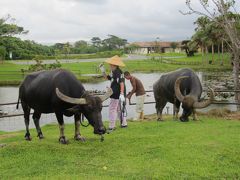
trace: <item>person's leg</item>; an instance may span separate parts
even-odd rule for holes
[[[141,95],[143,96],[140,96],[139,108],[139,112],[141,109],[140,118],[142,121],[144,118],[144,107],[145,95]]]
[[[109,109],[109,129],[111,129],[115,128],[116,121],[118,113],[118,109],[119,99],[115,99],[111,98],[110,100]]]
[[[141,95],[143,96],[136,96],[136,112],[134,120],[143,119],[143,107],[144,103],[145,95]]]

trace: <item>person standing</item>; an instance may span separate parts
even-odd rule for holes
[[[130,103],[131,98],[134,93],[136,94],[136,113],[134,119],[134,120],[143,119],[144,117],[144,109],[143,111],[144,106],[145,94],[145,90],[143,85],[141,81],[137,78],[133,76],[127,71],[124,72],[124,77],[131,82],[132,88],[131,92],[129,92],[126,98],[128,98]]]
[[[106,60],[105,62],[109,64],[111,72],[109,75],[107,75],[103,64],[100,64],[99,67],[101,71],[103,76],[107,79],[111,81],[111,88],[113,92],[114,93],[110,96],[109,113],[109,122],[110,120],[109,127],[109,131],[115,130],[116,126],[116,120],[118,116],[121,121],[121,127],[123,128],[127,127],[127,123],[126,118],[121,111],[122,107],[123,109],[123,104],[125,104],[125,97],[126,93],[123,73],[120,67],[124,67],[125,65],[122,61],[120,57],[116,55],[111,58]]]

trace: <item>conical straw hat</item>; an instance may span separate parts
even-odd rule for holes
[[[113,65],[124,67],[125,65],[122,61],[120,57],[117,55],[114,56],[106,60],[105,62]]]

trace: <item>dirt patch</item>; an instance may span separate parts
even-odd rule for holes
[[[2,148],[6,146],[8,144],[0,144],[0,148]]]
[[[213,117],[217,117],[229,120],[240,120],[240,112],[231,111],[231,110],[225,108],[223,109],[213,109],[205,113],[199,112],[197,112],[198,115],[207,116]]]
[[[223,109],[213,109],[209,111],[204,113],[202,112],[197,112],[197,116],[202,116],[215,117],[224,119],[229,120],[240,120],[240,112],[231,111],[231,110],[225,108]],[[157,120],[157,116],[156,113],[154,114],[146,115],[144,116],[144,120],[141,121],[148,121]],[[166,119],[170,117],[173,117],[173,115],[163,115],[163,118]],[[129,119],[129,121],[132,121],[132,119]],[[190,116],[189,118],[191,118]],[[180,117],[180,114],[179,115]]]
[[[19,133],[13,133],[15,134],[10,133],[12,134],[4,134],[0,135],[0,140],[7,139],[5,138],[15,137],[19,135]]]

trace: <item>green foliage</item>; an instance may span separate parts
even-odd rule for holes
[[[131,45],[127,45],[124,49],[124,50],[126,53],[130,53],[130,54],[134,52],[135,50],[139,48],[139,45],[133,44],[129,44]]]
[[[177,48],[178,44],[179,43],[173,42],[172,41],[170,45],[171,47],[171,48],[175,50]]]
[[[12,52],[13,58],[14,59],[32,59],[36,57],[37,56],[49,56],[54,54],[54,53],[53,49],[43,45],[36,43],[33,41],[31,41],[27,40],[23,41],[19,38],[13,37],[9,37],[5,36],[7,37],[0,37],[0,46],[4,46],[6,49],[6,54],[5,58],[8,59],[9,59],[9,53]]]
[[[33,71],[48,70],[54,69],[61,68],[61,66],[62,66],[60,62],[56,60],[56,63],[48,64],[42,64],[44,63],[40,60],[38,59],[34,60],[36,61],[36,64],[30,65],[28,69],[28,71],[33,72]]]
[[[127,43],[127,40],[125,39],[120,38],[114,35],[108,35],[108,38],[107,38],[102,41],[103,47],[103,49],[108,50],[114,50],[123,48]]]
[[[91,40],[93,46],[99,49],[102,43],[101,39],[98,37],[93,37]]]
[[[27,31],[25,31],[24,28],[12,23],[12,24],[7,23],[9,19],[10,20],[12,21],[15,19],[11,18],[11,17],[9,14],[8,16],[4,18],[0,18],[0,36],[12,36],[18,34],[25,34],[29,32]]]
[[[30,143],[24,140],[24,131],[8,133],[1,133],[0,138],[0,143],[6,143],[6,146],[0,148],[0,179],[102,179],[240,179],[240,158],[239,153],[240,145],[239,141],[240,137],[240,127],[238,121],[228,121],[221,119],[200,116],[201,121],[192,121],[185,123],[174,121],[170,117],[164,122],[151,121],[135,122],[129,122],[129,127],[126,129],[117,128],[117,130],[110,134],[105,134],[105,142],[100,142],[100,137],[92,133],[93,129],[91,127],[85,128],[81,127],[81,134],[87,138],[86,142],[78,142],[73,139],[74,129],[73,125],[66,125],[65,132],[66,137],[70,139],[70,144],[66,145],[62,145],[58,143],[59,129],[57,124],[48,125],[43,127],[42,130],[46,138],[42,140],[38,140],[35,129],[30,129],[33,139]]]
[[[190,40],[186,40],[182,41],[181,45],[182,43],[182,47],[185,51],[187,56],[189,57],[194,56],[194,53],[198,51],[197,50],[196,47],[193,47],[189,44]]]
[[[0,46],[0,60],[4,60],[6,55],[6,48],[4,46]]]

